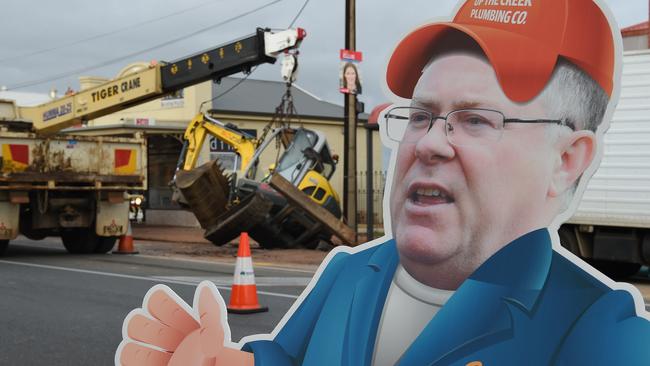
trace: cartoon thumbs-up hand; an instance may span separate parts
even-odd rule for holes
[[[208,281],[202,281],[196,289],[192,308],[168,287],[163,285],[155,285],[146,294],[141,308],[131,311],[124,320],[122,333],[123,339],[116,352],[115,365],[131,366],[194,365],[215,365],[254,366],[253,354],[238,350],[230,338],[230,330],[228,325],[224,302],[215,285]]]

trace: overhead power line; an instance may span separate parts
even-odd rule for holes
[[[0,64],[18,59],[30,57],[80,44],[103,38],[129,30],[131,30],[153,23],[172,17],[203,7],[207,5],[215,4],[215,1],[208,1],[189,8],[188,8],[162,16],[113,30],[86,38],[66,43],[59,44],[54,46],[18,55],[8,57],[0,60]]]
[[[296,15],[291,22],[288,28],[292,28],[295,23],[301,15],[306,6],[309,2],[311,0],[306,0]]]
[[[255,66],[254,68],[236,83],[226,90],[211,99],[204,101],[201,106],[207,102],[214,101],[219,98],[227,94],[236,88],[249,78],[252,73],[256,70],[258,66]],[[303,4],[296,15],[291,22],[288,28],[292,28],[295,23],[301,15],[306,6],[310,0],[306,0]]]
[[[208,102],[212,102],[222,97],[230,92],[236,88],[246,80],[248,79],[251,74],[256,70],[258,66],[256,66],[252,68],[250,72],[229,88],[223,92],[212,98],[204,101],[201,105],[200,107],[201,109],[203,105]]]
[[[98,64],[92,65],[71,71],[54,75],[44,78],[16,84],[8,87],[9,90],[15,90],[46,83],[61,79],[98,68],[121,62],[136,56],[170,45],[199,34],[219,27],[252,14],[279,2],[283,0],[275,0],[266,4],[243,13],[237,15],[220,22],[179,37],[167,41],[145,49],[102,62]]]

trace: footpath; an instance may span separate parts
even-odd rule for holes
[[[210,242],[203,237],[203,229],[196,227],[184,227],[162,226],[152,226],[141,224],[132,224],[132,230],[134,239],[139,240],[158,241],[184,243],[210,244]]]
[[[163,226],[154,226],[138,224],[133,224],[132,229],[135,249],[142,255],[147,255],[217,262],[235,263],[238,246],[238,239],[219,247],[214,245],[203,237],[203,230],[198,228]],[[269,250],[260,248],[256,242],[251,239],[250,244],[254,264],[262,266],[274,266],[314,271],[328,253],[318,250],[296,249],[283,249]]]
[[[149,255],[163,257],[188,259],[209,262],[231,263],[235,265],[238,241],[236,240],[219,248],[203,238],[203,230],[199,228],[177,227],[162,227],[137,224],[132,227],[135,249],[139,251],[141,255]],[[251,239],[251,252],[255,266],[266,266],[288,268],[314,272],[328,253],[322,251],[302,249],[266,250],[260,247]],[[646,266],[633,281],[645,299],[646,304],[650,304],[650,285],[647,279],[650,275]]]

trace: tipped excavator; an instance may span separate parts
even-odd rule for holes
[[[325,208],[334,218],[341,219],[340,198],[329,182],[336,169],[337,158],[331,154],[325,135],[320,131],[303,128],[292,128],[284,124],[272,130],[269,124],[258,140],[233,125],[223,123],[208,114],[197,115],[185,132],[185,143],[175,178],[172,185],[175,189],[175,200],[192,211],[206,231],[204,236],[216,245],[224,245],[246,230],[263,248],[293,248],[300,247],[313,248],[329,242],[331,235],[319,220],[306,214],[301,208],[291,204],[283,195],[271,188],[268,182],[273,173],[283,177],[311,200],[312,204]],[[195,169],[197,154],[207,135],[211,135],[231,146],[240,155],[243,169],[238,172],[225,173],[218,159]]]

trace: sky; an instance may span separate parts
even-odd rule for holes
[[[344,28],[345,0],[190,0],[180,1],[158,0],[119,0],[105,1],[69,0],[49,1],[39,0],[6,1],[0,14],[0,85],[16,91],[47,93],[53,88],[62,93],[69,87],[79,89],[78,77],[88,75],[112,78],[131,62],[156,60],[171,61],[252,34],[258,26],[282,30],[289,26],[302,7],[307,4],[293,26],[305,28],[308,34],[300,49],[299,62],[300,68],[297,84],[319,98],[342,105],[344,96],[338,92],[339,50],[345,46]],[[414,27],[433,19],[449,16],[457,0],[356,0],[357,50],[364,53],[360,67],[364,93],[358,99],[364,102],[368,113],[375,106],[389,100],[383,95],[382,82],[389,54],[401,37]],[[621,29],[648,19],[648,0],[604,0],[611,10]],[[249,78],[281,81],[279,62],[273,65],[261,65]],[[268,97],[277,98],[279,104],[281,95]],[[72,76],[57,78],[68,73]]]

